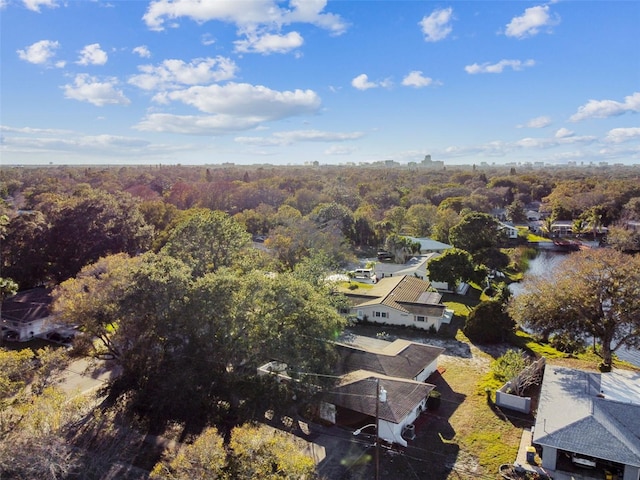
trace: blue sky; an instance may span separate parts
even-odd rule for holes
[[[116,1],[0,0],[1,58],[0,149],[3,164],[214,164],[226,162],[245,164],[361,163],[392,159],[401,163],[421,161],[426,154],[447,164],[600,162],[640,164],[640,1],[458,1],[190,0]]]

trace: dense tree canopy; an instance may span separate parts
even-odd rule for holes
[[[81,325],[97,337],[122,366],[124,372],[118,381],[121,389],[134,389],[137,402],[145,408],[169,416],[195,415],[220,396],[227,397],[233,392],[229,384],[253,376],[258,365],[273,359],[291,365],[292,374],[329,373],[334,357],[333,347],[326,341],[334,338],[343,329],[343,321],[325,292],[290,274],[268,274],[258,271],[242,274],[224,270],[193,278],[191,269],[179,260],[162,254],[148,253],[134,258],[122,256],[108,257],[84,269],[78,277],[63,283],[55,293],[55,310],[68,322]]]
[[[509,310],[514,319],[522,325],[541,333],[547,337],[552,334],[569,334],[577,337],[592,336],[600,342],[604,364],[610,367],[613,353],[623,346],[640,346],[640,258],[608,249],[592,249],[571,254],[550,277],[538,277],[524,284],[524,293],[513,298]]]
[[[463,250],[455,248],[446,251],[441,255],[429,261],[427,268],[429,272],[429,279],[436,282],[445,282],[449,285],[449,289],[454,290],[460,282],[467,282],[478,279],[482,281],[482,274],[487,272],[477,272],[470,254]]]
[[[180,259],[192,268],[195,276],[201,276],[208,272],[215,271],[223,267],[231,266],[237,257],[240,250],[248,245],[250,236],[240,224],[223,212],[202,209],[192,211],[187,217],[180,222],[172,232],[162,250],[166,254]]]

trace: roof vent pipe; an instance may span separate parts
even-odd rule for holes
[[[383,403],[385,403],[387,399],[387,391],[383,388],[381,386],[379,394],[379,401]]]

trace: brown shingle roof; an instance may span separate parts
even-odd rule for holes
[[[446,307],[440,303],[442,296],[438,293],[429,291],[430,283],[419,278],[411,276],[384,278],[373,288],[366,293],[358,294],[358,298],[366,301],[356,305],[367,306],[381,304],[401,311],[407,313],[419,314],[431,316],[441,316]]]
[[[375,417],[376,413],[376,397],[377,389],[376,378],[379,379],[381,389],[387,390],[387,401],[378,403],[378,418],[395,423],[399,423],[436,387],[433,385],[407,380],[390,378],[385,376],[375,375],[369,372],[359,371],[346,376],[341,384],[335,387],[331,392],[327,392],[325,399],[344,408]]]
[[[424,368],[430,364],[443,352],[445,348],[411,342],[398,340],[386,348],[392,347],[387,351],[369,351],[351,346],[340,344],[335,345],[340,359],[338,367],[338,375],[346,374],[358,370],[366,370],[387,376],[408,379],[414,379]],[[394,353],[393,349],[394,344],[398,347]]]

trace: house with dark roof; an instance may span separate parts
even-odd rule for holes
[[[323,393],[325,419],[333,423],[357,427],[367,424],[379,424],[379,437],[389,443],[406,446],[407,442],[403,435],[405,429],[413,423],[426,408],[427,398],[435,386],[424,382],[428,377],[437,370],[438,357],[444,352],[443,348],[399,339],[391,342],[370,339],[367,345],[337,343],[336,348],[340,358],[335,372],[341,376],[340,381],[329,391]]]
[[[542,467],[548,470],[562,470],[562,464],[569,461],[577,466],[619,472],[621,480],[640,480],[640,373],[620,370],[606,373],[591,372],[556,366],[547,366],[544,375],[532,443],[542,448]]]
[[[393,342],[376,339],[367,339],[366,344],[359,342],[354,344],[336,343],[336,348],[339,358],[335,371],[340,380],[330,389],[320,393],[319,416],[329,423],[357,428],[367,425],[377,425],[379,429],[379,437],[388,443],[407,446],[407,441],[403,435],[406,431],[426,408],[427,399],[435,386],[424,381],[437,370],[439,356],[444,352],[443,348],[398,339]],[[287,366],[279,362],[270,362],[257,369],[260,375],[274,374],[282,381],[293,381],[287,374]]]
[[[441,303],[442,295],[432,289],[429,282],[413,276],[404,275],[395,277],[387,277],[382,279],[370,289],[361,289],[357,291],[344,290],[344,294],[352,304],[351,311],[358,320],[397,326],[409,326],[427,330],[432,328],[438,331],[442,324],[449,324],[453,316],[454,312]]]
[[[51,321],[50,305],[52,301],[49,288],[40,287],[20,292],[6,299],[2,303],[1,317],[2,333],[5,338],[18,341],[27,341],[51,331],[55,327]]]

